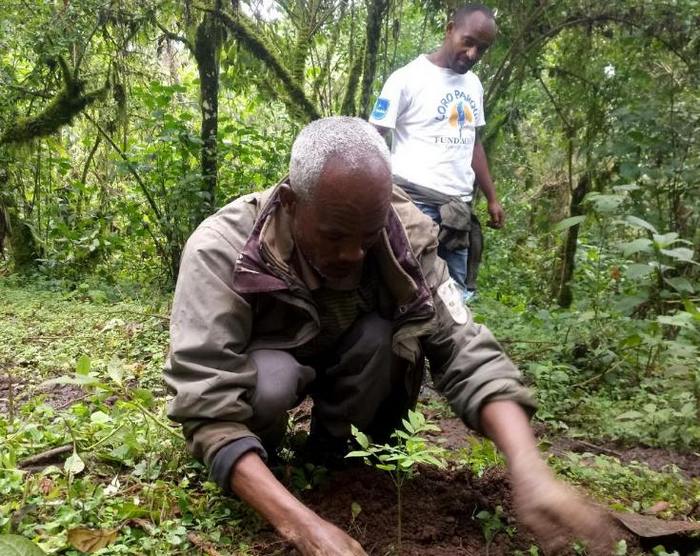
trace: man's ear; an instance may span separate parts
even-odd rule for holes
[[[455,25],[454,20],[450,20],[447,24],[445,29],[445,33],[446,35],[451,33],[454,28]]]
[[[298,201],[296,193],[292,189],[290,185],[286,183],[284,183],[279,186],[279,194],[281,203],[284,209],[291,215],[293,215]]]

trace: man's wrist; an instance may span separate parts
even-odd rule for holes
[[[535,474],[539,471],[549,473],[549,469],[540,452],[537,447],[528,447],[507,456],[507,465],[511,475],[527,474]]]
[[[308,531],[312,531],[316,522],[321,518],[311,510],[300,504],[300,507],[296,507],[282,514],[278,522],[273,524],[281,536],[295,544],[303,537],[306,536]]]

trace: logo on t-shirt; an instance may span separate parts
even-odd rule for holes
[[[466,127],[469,124],[473,124],[474,120],[473,114],[469,106],[462,100],[459,100],[451,105],[448,120],[450,125],[457,128],[461,134],[462,129]]]
[[[457,89],[452,92],[448,92],[441,100],[437,108],[437,114],[434,120],[439,121],[447,119],[449,123],[452,127],[456,127],[460,130],[470,124],[473,124],[478,115],[479,110],[478,105],[474,99],[469,95]]]
[[[469,134],[463,136],[463,130],[473,127],[478,116],[479,110],[478,105],[471,96],[458,89],[456,89],[444,95],[436,109],[437,113],[435,120],[439,122],[444,121],[451,127],[456,129],[460,135],[457,137],[453,135],[447,136],[434,136],[435,143],[468,144],[474,140]]]
[[[387,114],[390,103],[389,99],[383,98],[378,98],[375,104],[371,117],[376,120],[380,120],[384,118]]]

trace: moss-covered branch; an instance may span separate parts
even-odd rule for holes
[[[303,89],[294,79],[290,73],[273,53],[264,40],[247,22],[245,16],[240,14],[234,18],[225,12],[217,11],[215,13],[223,22],[237,40],[248,50],[272,70],[285,87],[287,93],[303,117],[309,121],[320,118],[320,113],[312,101],[308,98]]]
[[[93,102],[104,98],[110,87],[109,83],[99,89],[85,93],[83,82],[72,75],[65,61],[59,57],[58,62],[62,70],[64,85],[63,89],[49,103],[40,113],[31,117],[18,120],[0,134],[0,145],[12,143],[24,143],[36,138],[51,135],[62,127],[71,123],[74,118]]]

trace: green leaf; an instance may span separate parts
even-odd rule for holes
[[[627,268],[625,272],[625,276],[630,279],[636,279],[642,277],[647,276],[654,271],[654,267],[647,264],[632,264]]]
[[[79,375],[86,375],[89,373],[91,365],[91,359],[86,355],[82,355],[78,360],[76,366],[76,373]]]
[[[353,501],[351,504],[351,510],[352,520],[354,521],[360,513],[361,513],[362,509],[361,505],[358,503]]]
[[[627,257],[634,253],[641,252],[652,252],[652,244],[651,240],[644,238],[639,238],[630,242],[622,243],[623,253],[625,257]]]
[[[392,472],[396,470],[396,466],[392,464],[376,464],[377,468],[382,470]]]
[[[660,323],[673,326],[677,326],[682,328],[686,328],[690,330],[694,330],[695,326],[692,321],[693,321],[692,315],[686,312],[680,312],[673,315],[664,315],[658,316],[656,320]]]
[[[370,452],[357,450],[358,451],[352,451],[345,455],[346,458],[355,457],[367,457],[372,455]]]
[[[658,233],[653,225],[640,218],[631,215],[625,216],[625,221],[631,225],[637,227],[646,229],[654,234]]]
[[[73,377],[60,377],[42,382],[40,386],[48,386],[57,384],[62,385],[91,386],[100,383],[100,380],[96,377],[89,375],[76,375]]]
[[[551,230],[555,232],[561,231],[582,223],[586,219],[586,215],[579,215],[566,218],[555,225]]]
[[[678,241],[678,234],[674,232],[670,232],[666,234],[654,234],[653,237],[654,243],[660,248],[664,248],[669,246]]]
[[[415,429],[420,429],[426,424],[426,420],[424,415],[418,411],[409,410],[408,415],[409,415],[409,419],[411,423]]]
[[[80,457],[77,452],[74,451],[72,455],[65,460],[64,466],[64,470],[71,475],[76,475],[80,473],[84,470],[85,466],[84,462]]]
[[[352,425],[351,428],[351,432],[353,436],[356,440],[360,446],[366,450],[369,446],[369,440],[365,434],[360,431],[356,426]]]
[[[0,555],[5,556],[45,556],[45,552],[42,550],[35,544],[23,536],[17,535],[10,534],[6,535],[0,535]]]
[[[143,388],[138,388],[133,390],[132,395],[134,400],[140,402],[144,407],[149,408],[153,406],[155,402],[155,397],[151,391]]]
[[[107,373],[111,380],[115,383],[120,386],[122,385],[124,373],[123,370],[123,364],[121,360],[115,356],[110,361],[107,367]]]
[[[662,249],[659,251],[663,254],[684,262],[693,262],[694,253],[692,249],[681,247],[671,249]]]
[[[445,462],[431,455],[427,455],[425,458],[426,462],[431,464],[439,468],[444,469],[446,466]]]
[[[613,212],[621,205],[625,198],[621,195],[607,194],[609,195],[600,194],[595,192],[587,195],[585,201],[588,203],[592,204],[595,210],[600,213],[609,213]]]
[[[664,281],[668,284],[675,290],[680,293],[687,293],[692,294],[695,290],[693,286],[690,281],[683,277],[674,277],[670,278],[665,278]]]
[[[92,413],[90,417],[91,422],[97,424],[106,424],[112,420],[110,416],[105,413],[101,411],[97,411]]]
[[[627,420],[638,419],[644,417],[644,414],[638,411],[632,410],[625,412],[617,416],[616,419],[621,420]]]

